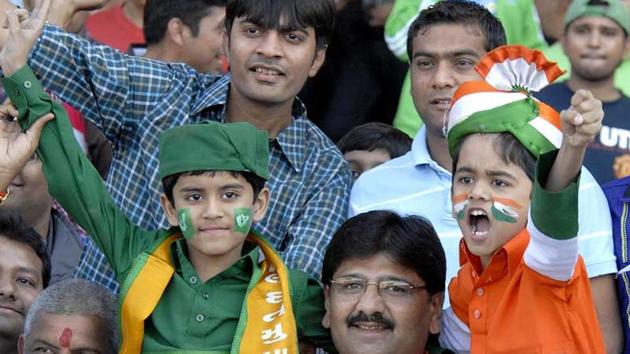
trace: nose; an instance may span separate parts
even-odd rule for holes
[[[261,36],[256,52],[260,55],[266,57],[282,57],[282,51],[281,38],[282,34],[276,30],[268,30]]]
[[[383,299],[379,293],[377,284],[368,284],[366,290],[361,296],[356,306],[356,311],[359,312],[360,311],[366,314],[381,313],[385,312],[385,305]]]
[[[478,181],[477,181],[472,184],[470,191],[468,195],[468,199],[475,200],[487,200],[489,199],[489,195],[488,188],[485,184]]]
[[[452,69],[450,64],[443,61],[438,62],[438,63],[433,76],[433,88],[436,89],[452,88],[455,87],[455,77],[452,72]]]
[[[15,297],[15,282],[14,282],[6,277],[2,277],[0,280],[0,298],[9,298],[14,299]]]
[[[213,198],[208,198],[207,202],[204,204],[204,208],[202,213],[202,217],[208,219],[212,219],[221,218],[224,214],[222,206],[221,208],[221,203]]]
[[[591,31],[588,37],[587,42],[588,46],[590,47],[594,47],[596,48],[600,46],[601,42],[601,36],[599,32],[600,31]]]

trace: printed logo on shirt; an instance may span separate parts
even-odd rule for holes
[[[604,146],[611,148],[616,148],[626,150],[630,150],[630,130],[614,127],[610,127],[603,125],[599,135],[599,142]]]

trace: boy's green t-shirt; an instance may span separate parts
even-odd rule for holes
[[[477,2],[487,7],[503,24],[506,34],[508,44],[518,44],[537,49],[542,49],[546,46],[533,0],[477,0]],[[389,46],[397,57],[404,61],[409,61],[406,51],[407,32],[411,23],[422,9],[434,4],[439,0],[396,0],[385,26],[385,36]],[[398,109],[393,125],[413,137],[422,125],[422,121],[415,108],[410,91],[411,85],[410,76],[408,72],[401,91]]]
[[[27,66],[2,81],[12,102],[20,112],[20,125],[28,128],[36,119],[52,111],[57,118],[46,125],[41,135],[38,153],[43,163],[43,170],[48,182],[50,193],[72,217],[91,236],[107,257],[121,284],[125,284],[132,265],[141,253],[151,253],[153,247],[171,234],[172,230],[144,230],[131,223],[114,203],[98,173],[75,140],[70,123],[62,106],[54,102],[43,90],[40,83]],[[188,258],[186,242],[182,239],[171,244],[171,254],[175,268],[175,273],[153,313],[145,322],[143,353],[155,352],[166,353],[201,350],[223,352],[229,352],[239,319],[247,288],[253,274],[258,274],[260,248],[248,244],[241,259],[229,268],[203,284]],[[328,331],[321,326],[321,319],[324,313],[323,292],[319,284],[302,272],[290,270],[289,275],[291,297],[299,335],[321,346],[330,347],[332,342]]]

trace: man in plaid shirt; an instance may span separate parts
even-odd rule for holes
[[[169,64],[125,55],[111,48],[97,45],[47,24],[31,53],[29,64],[47,88],[77,109],[100,129],[114,146],[114,157],[107,183],[114,200],[133,222],[149,230],[167,226],[158,198],[161,188],[158,177],[158,139],[161,132],[174,126],[210,121],[231,122],[246,121],[270,133],[270,179],[268,183],[272,195],[268,214],[255,230],[266,236],[281,253],[288,267],[300,269],[318,278],[325,248],[334,232],[345,219],[351,179],[349,170],[337,148],[306,116],[305,107],[296,97],[307,78],[315,75],[324,61],[327,44],[333,26],[334,0],[229,0],[226,13],[226,45],[231,65],[231,73],[223,76],[200,74],[184,64]],[[117,286],[102,255],[95,254],[96,247],[90,247],[82,262],[82,274],[115,290]],[[45,0],[33,12],[32,21],[46,17],[50,0]],[[7,0],[0,0],[0,10],[10,8]]]

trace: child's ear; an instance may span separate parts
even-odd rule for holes
[[[164,211],[168,221],[171,226],[178,226],[179,224],[178,218],[177,216],[177,212],[174,206],[166,196],[163,192],[160,197],[160,202]]]
[[[253,221],[258,222],[263,219],[266,213],[269,202],[270,192],[268,188],[264,187],[259,193],[257,197],[255,198],[253,208]]]

